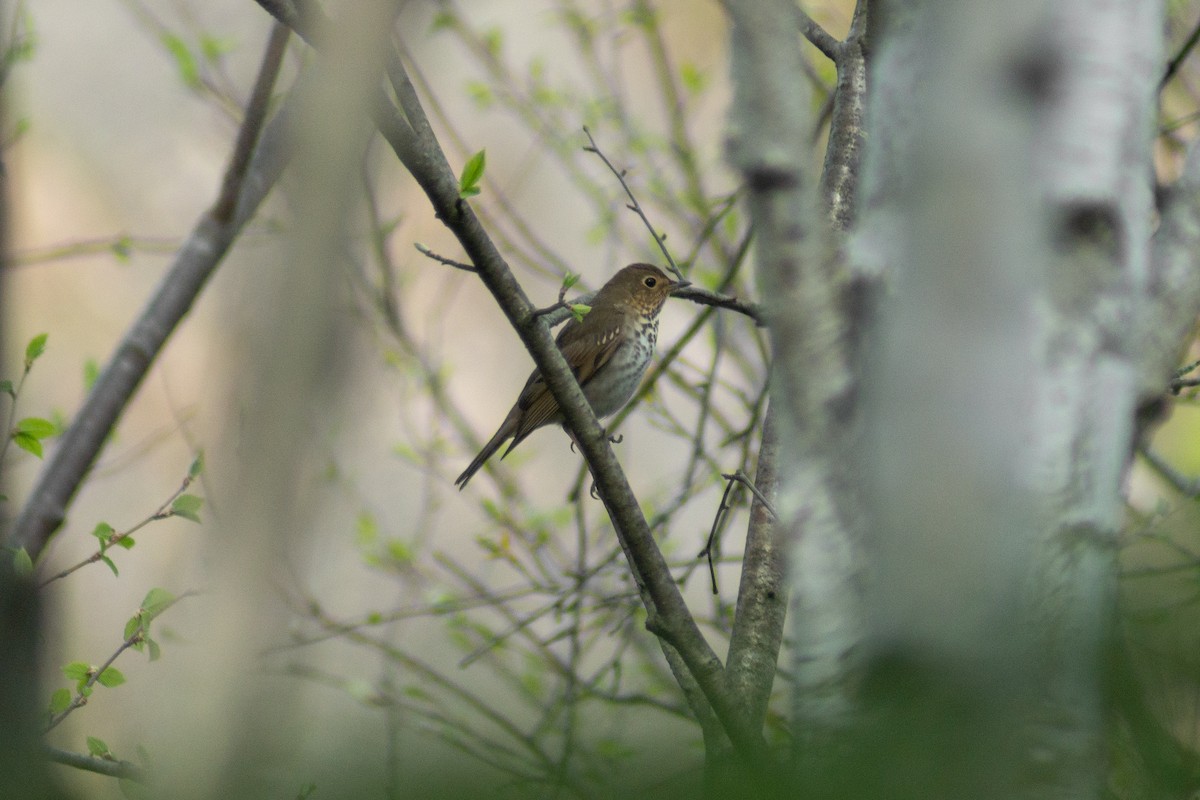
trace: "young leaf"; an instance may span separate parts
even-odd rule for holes
[[[102,685],[111,688],[118,686],[126,682],[125,676],[118,670],[114,667],[110,667],[101,672],[97,680]]]
[[[61,688],[52,693],[49,705],[50,712],[54,714],[60,713],[65,710],[70,704],[72,695],[69,689]]]
[[[200,86],[199,71],[195,58],[182,39],[172,34],[165,34],[161,37],[163,43],[175,60],[177,69],[185,85],[192,89]]]
[[[204,467],[204,455],[203,451],[199,451],[190,466],[188,474],[189,478],[194,479],[198,477],[202,474]]]
[[[482,149],[468,160],[460,176],[460,190],[459,195],[462,200],[480,193],[478,185],[484,173],[486,166],[486,149]]]
[[[12,438],[15,444],[22,449],[27,451],[39,458],[43,457],[43,450],[40,442],[34,437],[25,433],[15,433]]]
[[[571,304],[570,307],[571,312],[574,318],[577,322],[581,322],[586,314],[590,312],[591,306],[584,304]]]
[[[109,556],[105,555],[101,555],[100,560],[107,565],[116,577],[119,577],[119,572],[115,564]]]
[[[175,601],[175,596],[166,590],[159,588],[154,588],[148,592],[141,604],[141,607],[146,613],[145,621],[149,621],[159,614]]]
[[[148,654],[150,662],[157,661],[161,656],[161,648],[155,640],[147,640],[147,644],[149,648],[149,652]]]
[[[15,399],[15,391],[11,380],[5,379],[0,380],[0,393],[4,393],[9,395]]]
[[[62,669],[65,676],[69,679],[77,681],[85,681],[91,676],[91,667],[87,663],[76,661],[65,665]]]
[[[23,546],[14,552],[13,563],[14,573],[20,576],[25,576],[31,574],[33,570],[33,564],[30,555]]]
[[[96,525],[92,532],[92,536],[104,543],[107,543],[110,536],[115,532],[113,528],[105,522],[101,522]]]
[[[115,544],[127,550],[131,549],[136,545],[136,541],[131,536],[125,536],[116,540]]]
[[[111,753],[107,744],[103,740],[89,735],[86,739],[88,752],[93,756],[102,758],[111,757]]]
[[[83,368],[83,378],[85,390],[90,391],[93,387],[100,374],[100,368],[98,362],[94,359],[90,358],[85,361]]]
[[[18,421],[16,425],[16,431],[33,437],[37,439],[44,439],[55,435],[58,431],[57,426],[52,422],[43,418],[27,417]]]
[[[25,369],[28,370],[32,365],[34,361],[44,353],[48,337],[48,333],[42,333],[32,338],[27,345],[25,356]]]
[[[203,499],[197,496],[189,494],[185,494],[176,498],[172,504],[170,511],[172,515],[182,517],[198,523],[201,521],[198,513],[203,503]]]
[[[580,275],[569,272],[563,277],[562,290],[565,293],[578,282]]]

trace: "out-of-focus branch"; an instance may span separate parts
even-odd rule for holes
[[[252,98],[242,125],[221,192],[212,208],[202,215],[151,299],[124,337],[47,464],[13,528],[8,546],[24,549],[35,559],[64,519],[68,505],[87,474],[124,409],[167,340],[185,316],[247,222],[277,180],[286,162],[284,113],[278,114],[259,141],[270,96],[286,46],[288,29],[276,25],[266,49]]]
[[[1141,367],[1139,378],[1141,402],[1145,404],[1163,396],[1180,357],[1181,345],[1200,312],[1200,201],[1200,146],[1193,142],[1187,155],[1183,172],[1177,182],[1167,190],[1161,209],[1161,223],[1152,239],[1150,274],[1144,301],[1139,315],[1141,343],[1136,350],[1145,356],[1137,361]]]
[[[146,778],[144,770],[136,764],[126,761],[111,760],[46,746],[43,751],[48,760],[60,764],[82,770],[120,779],[129,780],[139,783],[145,783]]]

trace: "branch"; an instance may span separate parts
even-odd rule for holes
[[[142,784],[146,783],[146,775],[144,770],[139,766],[131,762],[105,759],[46,746],[43,751],[46,756],[50,761],[83,770],[120,779],[130,780]]]
[[[62,524],[67,508],[142,379],[233,244],[241,230],[277,180],[285,164],[286,112],[278,113],[255,149],[270,95],[283,55],[289,31],[278,26],[272,30],[253,95],[244,118],[223,186],[213,207],[202,215],[148,304],[127,332],[47,464],[13,528],[9,547],[23,548],[36,560],[54,531]]]
[[[1143,322],[1139,330],[1141,341],[1135,346],[1145,357],[1139,359],[1140,402],[1144,404],[1161,400],[1166,384],[1181,377],[1176,371],[1181,345],[1192,329],[1200,309],[1200,198],[1200,144],[1194,140],[1189,149],[1181,176],[1166,192],[1161,209],[1161,223],[1151,239],[1150,277],[1147,283],[1145,304],[1138,316]]]
[[[1159,86],[1160,90],[1175,76],[1182,64],[1200,40],[1200,22],[1199,20],[1177,53],[1168,64]]]
[[[753,484],[740,471],[736,474],[754,494],[746,540],[736,609],[726,664],[726,683],[754,720],[764,723],[776,672],[788,603],[786,579],[786,544],[776,512],[769,498],[775,494],[778,486],[778,439],[773,407],[768,406],[764,421],[756,480]]]
[[[857,202],[856,193],[861,155],[865,140],[865,112],[867,88],[867,70],[865,46],[867,6],[866,0],[859,0],[855,10],[850,32],[845,42],[838,44],[836,62],[838,81],[833,93],[829,135],[820,184],[820,191],[834,225],[838,230],[848,230],[853,224]]]
[[[677,651],[700,687],[740,754],[753,764],[765,769],[769,761],[761,729],[751,725],[724,687],[722,664],[703,636],[684,601],[599,422],[551,336],[545,319],[541,319],[468,203],[459,197],[458,181],[431,128],[415,90],[398,55],[391,54],[385,69],[401,108],[397,109],[380,91],[373,112],[376,125],[405,167],[425,192],[436,215],[457,238],[480,277],[530,353],[559,406],[589,466],[647,606],[647,627]],[[297,21],[279,9],[280,3],[258,0],[259,4],[282,21],[293,21],[305,29],[296,31],[311,43],[314,12]]]
[[[583,130],[589,141],[590,145],[583,148],[586,152],[590,152],[598,156],[618,180],[630,201],[626,207],[638,215],[649,231],[666,259],[670,269],[682,282],[685,278],[665,245],[665,235],[658,233],[650,222],[646,214],[625,180],[626,170],[618,170],[599,148],[588,127],[584,125]]]
[[[801,34],[824,55],[836,64],[840,61],[841,54],[841,43],[816,23],[798,4],[794,7]]]

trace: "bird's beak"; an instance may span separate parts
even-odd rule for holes
[[[684,279],[682,280],[676,281],[672,289],[672,293],[675,293],[692,285],[691,281]]]

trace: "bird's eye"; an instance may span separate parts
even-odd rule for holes
[[[656,286],[657,282],[656,278],[652,277],[646,277],[643,282],[646,287],[652,288]]]

